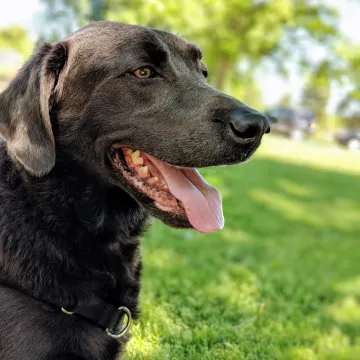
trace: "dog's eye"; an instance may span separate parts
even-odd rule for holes
[[[150,67],[146,66],[145,66],[138,69],[134,72],[134,74],[137,78],[144,79],[153,77],[155,73],[154,69]]]

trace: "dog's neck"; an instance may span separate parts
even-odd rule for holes
[[[42,178],[35,178],[27,174],[12,162],[4,148],[0,152],[0,186],[8,193],[5,200],[9,202],[9,213],[2,216],[1,220],[9,222],[14,219],[18,238],[15,248],[27,247],[26,256],[31,257],[34,265],[31,270],[27,269],[28,259],[23,258],[21,253],[5,248],[6,237],[11,237],[11,229],[7,225],[8,233],[3,232],[0,239],[0,264],[2,257],[9,259],[18,270],[18,274],[7,274],[6,263],[0,273],[0,278],[7,280],[11,285],[36,297],[46,300],[69,301],[86,301],[93,291],[97,291],[104,297],[115,303],[124,304],[126,297],[126,292],[138,287],[138,282],[127,275],[129,271],[137,274],[139,264],[137,260],[138,254],[139,237],[143,232],[147,222],[147,213],[125,192],[119,188],[102,185],[98,180],[91,177],[82,169],[65,161],[57,164],[50,174]],[[55,270],[57,258],[62,261],[68,258],[69,274],[57,274]],[[51,249],[53,253],[42,253],[43,242],[48,242],[46,249]],[[135,311],[137,304],[126,304]],[[43,284],[37,287],[39,280]],[[87,288],[89,283],[93,289]]]

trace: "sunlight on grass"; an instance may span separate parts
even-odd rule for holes
[[[231,242],[245,242],[250,241],[250,237],[248,233],[247,234],[244,230],[238,229],[237,230],[229,229],[225,228],[220,234],[220,235],[222,238]]]
[[[305,143],[290,142],[286,139],[275,136],[264,138],[262,147],[261,147],[257,156],[265,155],[270,157],[275,156],[279,159],[289,161],[292,163],[302,164],[315,167],[315,168],[332,170],[352,174],[360,174],[360,152],[350,152],[335,145],[328,145]]]
[[[335,206],[330,206],[324,207],[323,205],[316,202],[300,203],[296,198],[294,199],[287,195],[276,192],[272,192],[264,190],[260,190],[254,189],[251,194],[253,199],[266,205],[273,212],[279,212],[282,216],[292,220],[299,220],[309,225],[324,228],[329,224],[332,224],[332,227],[345,231],[352,229],[359,228],[359,221],[360,205],[352,201],[347,201],[335,200]],[[339,213],[346,214],[348,216],[339,217]]]
[[[352,294],[356,296],[360,297],[360,276],[358,276],[353,279],[341,283],[336,285],[335,288],[339,293],[350,295]]]
[[[315,353],[313,349],[309,348],[301,347],[295,347],[297,348],[290,349],[287,353],[282,356],[282,360],[318,360],[318,358]]]
[[[184,259],[179,256],[176,252],[163,249],[159,249],[156,253],[157,254],[152,254],[148,259],[153,265],[165,271],[166,271],[166,269],[172,268],[175,266],[184,266]]]
[[[352,324],[356,323],[360,325],[360,305],[355,297],[356,296],[347,296],[331,306],[329,309],[330,313],[338,323],[345,323]]]
[[[229,268],[227,272],[221,274],[217,282],[207,285],[203,290],[208,297],[220,299],[224,305],[222,311],[225,312],[228,310],[228,305],[237,307],[243,312],[255,313],[259,307],[259,281],[255,275],[244,267],[240,265],[234,265]]]
[[[318,338],[315,344],[316,349],[320,359],[334,360],[343,359],[354,360],[357,358],[357,354],[359,354],[359,348],[353,347],[350,343],[349,338],[338,329],[333,327],[328,334],[324,334]]]
[[[164,333],[177,335],[179,326],[174,321],[172,315],[164,304],[156,304],[156,299],[151,298],[151,301],[143,301],[143,307],[147,308],[147,304],[151,308],[151,312],[144,311],[142,320],[142,324],[136,324],[133,328],[132,332],[133,336],[128,347],[127,357],[132,358],[132,357],[137,358],[136,355],[141,354],[141,358],[146,359],[159,349],[160,345],[160,336]]]
[[[286,179],[279,179],[278,182],[279,187],[283,190],[287,192],[288,194],[302,197],[306,197],[308,198],[315,195],[313,191],[308,187],[304,185],[300,184],[296,182],[290,181]]]
[[[141,359],[146,359],[159,348],[160,344],[158,336],[157,337],[149,327],[146,331],[141,331],[140,328],[144,326],[138,324],[133,326],[132,333],[133,336],[130,341],[127,347],[127,351],[126,358],[136,358],[137,354],[141,354]]]
[[[314,345],[314,348],[302,347],[300,346],[289,349],[281,358],[283,360],[354,360],[359,359],[360,351],[360,346],[352,346],[348,338],[337,329],[333,329],[327,334],[322,334],[318,336]]]

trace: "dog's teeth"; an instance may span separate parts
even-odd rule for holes
[[[143,165],[144,163],[144,161],[142,157],[137,157],[139,158],[133,159],[134,164],[139,165]]]
[[[159,181],[159,178],[157,177],[153,177],[151,178],[147,181],[151,184],[153,184]]]
[[[135,163],[136,161],[140,156],[140,152],[141,151],[137,150],[135,151],[130,154],[131,156],[132,161]]]
[[[179,201],[178,202],[179,206],[184,209],[185,208],[183,202]]]
[[[167,190],[168,189],[168,185],[164,184],[163,186],[162,184],[162,189],[163,189]]]
[[[148,178],[146,177],[150,176],[149,169],[148,171],[148,166],[141,166],[138,172],[139,172],[139,176],[142,178]]]
[[[127,148],[125,152],[127,155],[131,155],[133,152],[133,150],[128,148],[128,150]]]

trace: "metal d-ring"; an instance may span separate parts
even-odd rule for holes
[[[118,309],[119,311],[123,311],[126,315],[127,319],[127,322],[124,328],[123,328],[118,331],[115,329],[106,329],[106,333],[111,337],[117,339],[121,338],[123,336],[129,331],[132,321],[132,317],[131,313],[129,309],[125,307],[119,307]]]
[[[62,307],[61,306],[61,311],[66,314],[68,315],[72,315],[75,313],[70,311],[69,311]]]

